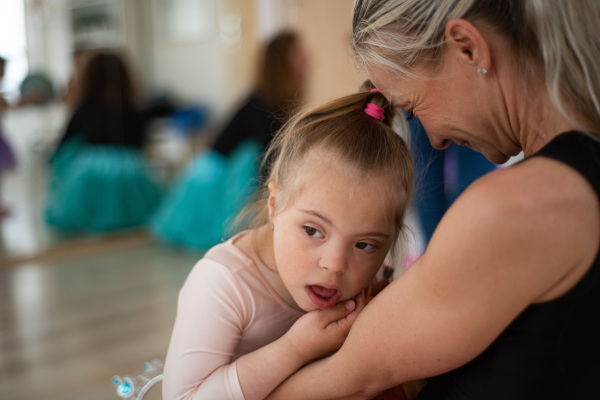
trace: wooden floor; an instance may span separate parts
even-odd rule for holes
[[[201,254],[166,247],[157,243],[143,231],[134,231],[99,237],[65,237],[50,231],[43,222],[42,215],[45,194],[48,145],[54,133],[46,127],[62,125],[60,110],[23,110],[18,114],[9,115],[2,122],[16,152],[19,164],[17,169],[3,176],[0,201],[11,209],[11,214],[0,221],[0,400],[102,400],[119,399],[111,380],[114,375],[134,377],[144,372],[143,363],[157,358],[164,360],[175,315],[177,294],[186,276]],[[160,399],[160,389],[151,391],[150,399]]]
[[[36,399],[55,400],[102,400],[118,398],[110,379],[115,375],[128,375],[132,377],[143,373],[143,363],[157,358],[164,360],[175,314],[177,292],[199,255],[163,247],[137,233],[136,238],[124,237],[112,242],[108,241],[104,249],[98,244],[85,255],[80,252],[31,261],[17,265],[0,267],[0,398],[15,400]]]

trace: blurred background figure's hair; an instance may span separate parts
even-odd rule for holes
[[[116,52],[110,51],[102,51],[93,55],[82,71],[80,86],[77,98],[79,101],[92,100],[104,105],[136,104],[138,100],[137,95],[128,66],[122,55]]]
[[[273,37],[266,45],[259,63],[255,92],[268,103],[280,107],[288,114],[293,112],[303,101],[307,67],[307,60],[300,42],[300,38],[297,33],[290,31],[284,31]]]

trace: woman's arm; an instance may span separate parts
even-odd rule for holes
[[[341,349],[330,357],[305,367],[282,384],[268,399],[371,398],[383,390],[403,382],[436,375],[461,366],[481,353],[524,308],[533,303],[551,300],[568,291],[585,273],[595,256],[600,238],[597,199],[590,185],[572,169],[553,161],[541,158],[489,174],[472,185],[455,203],[441,221],[425,254],[406,272],[375,298],[358,317]]]

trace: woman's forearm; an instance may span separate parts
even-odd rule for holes
[[[340,371],[334,356],[328,358],[318,361],[306,366],[287,379],[284,384],[277,387],[266,399],[270,400],[311,399],[344,399],[348,400],[353,399],[369,399],[374,397],[378,392],[376,390],[372,397],[366,394],[364,382],[350,378],[343,373],[341,374],[331,373],[331,371]]]
[[[289,378],[269,395],[266,399],[304,399],[371,399],[386,388],[385,378],[377,377],[379,375],[377,362],[372,359],[379,356],[374,346],[380,349],[386,345],[377,336],[372,328],[371,322],[373,318],[378,318],[377,312],[373,316],[373,309],[368,313],[368,306],[358,317],[348,337],[343,345],[336,353],[329,357],[305,366]],[[363,340],[365,335],[373,340]]]
[[[238,359],[236,363],[238,378],[246,400],[263,399],[274,389],[286,379],[304,365],[313,360],[338,349],[343,342],[352,324],[364,306],[364,297],[359,297],[355,300],[342,302],[327,310],[316,310],[306,314],[302,317],[279,339]]]

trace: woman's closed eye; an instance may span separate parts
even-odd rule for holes
[[[308,235],[312,237],[319,238],[323,237],[323,233],[321,232],[317,229],[313,227],[309,226],[303,226],[303,228],[307,234]]]

